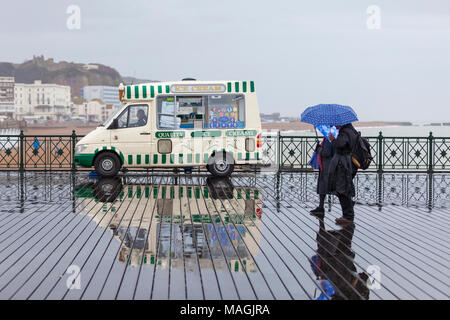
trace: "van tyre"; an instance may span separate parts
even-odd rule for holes
[[[115,153],[109,152],[104,152],[99,155],[96,158],[94,162],[95,171],[101,176],[104,177],[111,177],[116,176],[119,171],[121,167],[120,159],[119,158]]]
[[[206,167],[209,172],[214,176],[219,177],[226,177],[231,175],[234,169],[234,161],[233,157],[229,154],[225,152],[220,152],[212,156],[208,159],[208,163]]]

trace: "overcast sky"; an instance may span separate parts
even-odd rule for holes
[[[261,112],[280,112],[285,115],[298,116],[306,106],[322,103],[337,103],[350,105],[357,111],[361,120],[450,121],[450,0],[345,0],[339,1],[303,0],[281,1],[252,0],[126,1],[97,0],[45,1],[0,0],[0,61],[19,63],[41,54],[54,59],[86,63],[101,63],[115,68],[123,75],[147,79],[170,80],[192,77],[203,80],[255,80]],[[66,25],[69,15],[65,12],[70,4],[78,5],[81,11],[81,29],[69,30]],[[370,4],[380,7],[380,29],[369,29],[366,24],[371,15],[366,12]]]

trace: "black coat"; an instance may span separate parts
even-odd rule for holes
[[[351,153],[354,145],[355,145],[357,137],[357,132],[351,124],[348,124],[340,128],[338,138],[333,141],[332,145],[335,151],[328,168],[328,192],[332,194],[341,194],[352,198],[355,194],[355,190],[353,182],[353,179],[356,174],[357,169],[353,164],[351,158]]]
[[[331,160],[333,156],[334,152],[332,144],[324,137],[322,146],[319,145],[316,151],[319,156],[320,153],[321,158],[322,168],[319,173],[317,184],[317,194],[328,194],[328,172]]]

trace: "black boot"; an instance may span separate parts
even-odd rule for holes
[[[314,216],[323,216],[325,212],[324,208],[319,206],[319,207],[316,208],[310,211],[310,214]]]

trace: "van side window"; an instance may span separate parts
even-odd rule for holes
[[[143,126],[147,124],[148,114],[148,106],[146,105],[134,105],[129,107],[129,116],[128,127],[138,127]]]
[[[245,128],[245,99],[244,95],[227,95],[224,94],[220,95],[212,95],[208,96],[208,105],[205,120],[204,128]]]
[[[123,111],[118,117],[118,128],[122,128],[137,127],[143,126],[147,124],[148,116],[148,105],[131,105]]]

